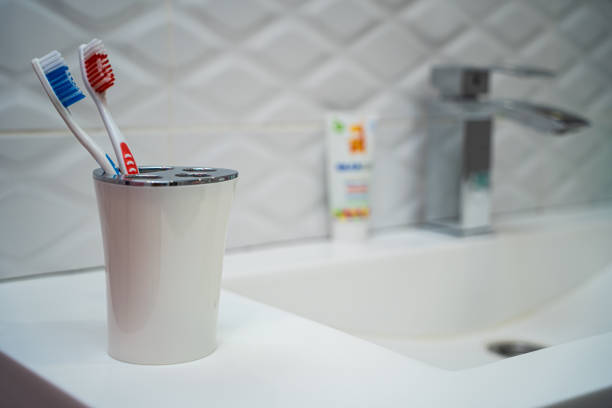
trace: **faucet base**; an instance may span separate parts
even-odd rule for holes
[[[473,227],[468,228],[461,225],[458,219],[452,220],[439,220],[435,221],[431,220],[426,222],[423,226],[427,229],[432,231],[460,237],[487,234],[493,232],[493,228],[489,225],[485,226]]]

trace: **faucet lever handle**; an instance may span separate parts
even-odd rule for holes
[[[546,69],[536,67],[507,65],[485,66],[453,65],[437,65],[432,68],[432,74],[431,79],[432,85],[438,89],[443,96],[454,98],[461,98],[474,99],[481,94],[487,94],[489,91],[489,79],[490,73],[501,73],[521,77],[542,77],[549,78],[555,76],[554,72]]]
[[[538,77],[551,78],[557,74],[553,71],[543,68],[531,66],[513,65],[498,65],[489,67],[489,72],[500,73],[520,77]]]

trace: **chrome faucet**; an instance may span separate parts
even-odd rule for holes
[[[560,135],[590,125],[586,119],[556,108],[518,101],[488,99],[490,73],[494,72],[523,77],[540,77],[547,78],[555,76],[551,71],[537,68],[500,66],[492,67],[482,67],[451,65],[433,67],[431,79],[432,85],[439,90],[440,98],[430,102],[428,108],[428,127],[426,167],[426,194],[425,217],[427,223],[457,235],[469,235],[491,231],[491,184],[493,116],[500,115],[542,132]]]

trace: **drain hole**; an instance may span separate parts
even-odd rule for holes
[[[144,167],[139,167],[139,172],[142,173],[148,173],[160,171],[165,171],[170,170],[174,167],[162,166],[142,166]]]
[[[528,353],[542,349],[547,347],[546,346],[534,343],[523,341],[500,341],[496,342],[490,343],[486,346],[488,350],[498,355],[506,358]]]
[[[211,172],[217,170],[213,168],[201,167],[190,167],[188,168],[184,168],[181,170],[188,172]]]

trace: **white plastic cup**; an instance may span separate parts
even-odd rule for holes
[[[93,172],[103,238],[106,269],[107,294],[108,354],[117,360],[142,364],[170,364],[196,360],[213,352],[216,347],[216,332],[220,286],[228,217],[238,175],[237,171],[222,169],[178,167],[143,167],[139,176],[108,176],[100,168]]]

